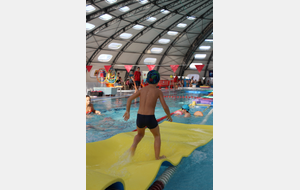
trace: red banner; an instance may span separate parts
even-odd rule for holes
[[[133,65],[124,65],[124,66],[128,73],[129,73]]]
[[[195,66],[197,69],[199,73],[200,73],[204,66],[205,65],[195,65]]]
[[[147,65],[147,66],[149,70],[149,71],[153,70],[153,67],[154,69],[155,65]]]
[[[111,65],[108,65],[104,66],[106,71],[107,73],[111,67]]]
[[[170,66],[172,69],[174,73],[175,73],[177,69],[179,66],[180,65],[170,65]]]
[[[92,68],[92,66],[86,66],[86,68],[88,71],[89,73]]]

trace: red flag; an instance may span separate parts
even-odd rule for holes
[[[202,69],[204,66],[205,65],[195,65],[195,66],[197,69],[199,73],[200,73]]]
[[[104,66],[106,71],[107,73],[111,67],[111,65],[108,65]]]
[[[174,73],[175,73],[177,69],[179,66],[180,65],[170,65],[170,66],[172,69]]]
[[[153,70],[153,67],[154,69],[155,65],[147,65],[147,66],[149,70],[149,71]]]
[[[129,73],[133,65],[124,65],[124,66],[128,73]]]
[[[86,66],[86,68],[88,71],[89,73],[92,68],[92,66]]]

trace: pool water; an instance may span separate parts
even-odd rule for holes
[[[94,102],[93,103],[95,109],[101,111],[102,115],[98,115],[92,114],[86,116],[86,143],[107,139],[119,133],[128,132],[132,131],[136,129],[136,119],[139,106],[139,98],[132,101],[130,113],[130,118],[128,121],[124,121],[123,116],[126,110],[126,104],[128,98],[118,98],[114,99],[109,98]],[[182,117],[184,116],[172,116],[173,122],[183,123],[190,124],[194,124],[213,125],[213,107],[201,106],[196,106],[194,107],[190,107],[190,112],[193,117],[187,118]],[[166,103],[169,107],[171,113],[175,111],[180,109],[182,105],[187,104],[191,104],[194,99],[184,98],[177,98],[177,96],[192,96],[191,93],[187,93],[184,91],[169,92],[166,96],[176,96],[176,98],[165,98]],[[166,115],[162,106],[158,99],[155,111],[156,120]],[[193,116],[195,111],[202,111],[205,110],[203,117],[196,116],[198,117]],[[203,94],[197,93],[196,97],[207,95]],[[158,123],[166,121],[164,120]]]
[[[164,188],[164,190],[177,190],[182,189],[195,190],[213,190],[213,139],[210,142],[203,146],[199,147],[192,152],[188,157],[182,158],[181,162],[177,166],[176,171],[170,179]],[[169,167],[162,165],[159,170],[158,174],[153,182],[155,182],[160,175]]]
[[[119,133],[133,131],[136,127],[136,120],[139,104],[139,98],[132,101],[130,114],[130,118],[128,121],[124,121],[123,116],[126,109],[127,98],[120,98],[112,99],[108,98],[100,101],[93,102],[95,109],[101,111],[102,115],[87,115],[86,124],[87,124],[86,137],[86,142],[88,143],[107,139]],[[208,190],[213,190],[213,139],[207,144],[198,148],[191,153],[187,158],[183,158],[178,166],[176,171],[163,190],[173,190],[182,189],[197,190],[201,189]],[[173,122],[192,124],[213,125],[213,107],[201,106],[197,106],[193,107],[190,107],[191,118],[185,118],[181,116],[172,116]],[[163,93],[166,96],[176,96],[176,98],[164,98],[169,108],[171,113],[181,108],[182,104],[191,104],[194,99],[184,98],[177,98],[177,96],[188,96],[201,97],[206,95],[210,92],[205,91],[179,90],[181,91],[172,91]],[[158,119],[166,115],[158,99],[155,111],[156,118]],[[169,167],[162,165],[154,181]],[[203,117],[196,117],[192,115],[196,111],[203,111]],[[113,120],[108,119],[110,116]]]

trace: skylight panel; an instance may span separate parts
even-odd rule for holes
[[[133,34],[127,33],[122,33],[120,36],[120,38],[125,39],[129,39],[132,35]]]
[[[168,10],[162,9],[161,12],[163,14],[167,14],[171,12]]]
[[[144,59],[144,64],[148,65],[152,65],[155,64],[157,59],[155,58],[148,58]]]
[[[144,28],[144,26],[142,25],[137,25],[133,26],[133,29],[138,30],[140,30]]]
[[[155,22],[153,21],[158,20],[154,17],[149,17],[147,20],[147,21],[151,22]]]
[[[188,25],[184,23],[180,23],[176,26],[180,28],[184,28]]]
[[[193,16],[188,16],[187,19],[190,20],[195,20],[197,18]]]
[[[98,57],[98,61],[103,62],[107,62],[111,60],[113,56],[109,54],[102,54]]]
[[[199,49],[202,50],[208,50],[212,47],[210,46],[200,46]]]
[[[195,59],[204,59],[206,56],[206,54],[195,54],[194,58],[195,56]]]
[[[213,39],[205,39],[206,42],[213,42]]]
[[[123,6],[125,7],[121,7],[119,10],[122,12],[126,12],[130,10],[131,9],[127,6]]]
[[[86,6],[86,12],[89,13],[94,11],[95,9],[96,11],[95,7],[91,6],[93,5],[90,5]]]
[[[123,45],[120,43],[110,43],[108,46],[109,49],[118,49]]]
[[[95,25],[88,23],[86,23],[86,30],[90,30],[94,28],[95,26]]]
[[[164,44],[168,44],[170,41],[170,39],[159,39],[158,43]]]
[[[99,17],[101,20],[109,20],[113,17],[112,16],[108,14],[104,14]]]
[[[163,50],[163,48],[153,48],[149,51],[151,51],[151,53],[161,53]]]
[[[175,31],[170,31],[166,34],[173,36],[177,35],[179,33]]]
[[[201,63],[191,63],[189,67],[191,69],[196,69],[196,66],[194,65],[204,65]]]
[[[105,0],[108,4],[112,4],[118,1],[116,0]]]
[[[140,2],[140,4],[144,4],[148,3],[148,0],[140,0],[139,4]]]

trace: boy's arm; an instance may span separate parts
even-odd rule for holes
[[[132,100],[133,100],[140,96],[140,91],[137,91],[137,92],[130,96],[127,101],[126,110],[125,114],[123,116],[125,121],[127,121],[130,117],[130,109]]]
[[[130,112],[130,109],[132,100],[133,100],[139,97],[140,95],[140,91],[138,91],[132,95],[128,98],[126,108],[126,112]]]
[[[166,103],[164,99],[162,91],[159,90],[159,98],[161,103],[164,110],[167,115],[167,120],[171,121],[172,123],[172,118],[171,117],[169,108]]]

